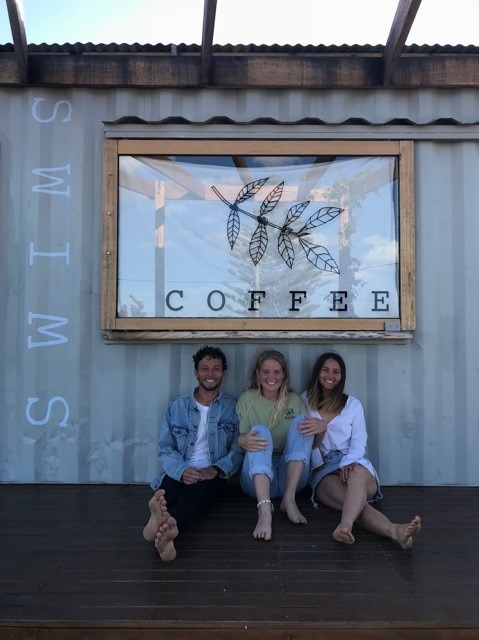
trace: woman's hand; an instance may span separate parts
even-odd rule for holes
[[[325,433],[327,429],[327,423],[323,419],[305,415],[302,420],[297,423],[297,429],[301,434],[306,435],[320,435]]]
[[[263,450],[268,446],[268,439],[258,436],[258,431],[254,430],[250,430],[247,434],[241,434],[238,438],[238,445],[246,451],[251,452],[255,452]]]
[[[357,463],[352,463],[344,467],[340,468],[340,481],[346,483],[350,475],[353,471]]]

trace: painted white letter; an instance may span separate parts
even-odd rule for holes
[[[31,335],[28,336],[28,349],[43,346],[49,346],[68,342],[68,337],[55,333],[49,330],[69,323],[67,318],[58,317],[39,314],[28,313],[28,322],[31,326],[33,319],[42,319],[55,321],[50,324],[37,328],[38,333],[57,338],[56,340],[52,340],[41,342],[33,342]]]
[[[62,171],[66,171],[69,176],[71,164],[68,164],[63,167],[41,168],[32,169],[32,173],[48,179],[50,180],[50,184],[38,185],[32,187],[32,191],[66,196],[70,197],[70,186],[68,185],[64,191],[58,190],[54,190],[53,187],[63,184],[63,178],[48,175],[48,172]]]
[[[56,118],[58,109],[60,105],[64,104],[68,106],[68,115],[61,121],[66,122],[71,121],[72,107],[72,103],[67,100],[60,100],[55,103],[53,113],[49,118],[40,118],[37,114],[37,105],[41,102],[45,101],[45,98],[35,98],[33,102],[32,111],[32,115],[35,120],[41,123],[50,123]]]
[[[33,260],[34,256],[51,257],[65,257],[66,261],[66,265],[68,266],[70,262],[70,255],[69,251],[70,245],[67,241],[66,246],[66,252],[42,252],[34,251],[34,245],[32,241],[30,244],[30,258],[29,262],[30,266],[33,266]]]
[[[40,400],[38,397],[29,397],[27,400],[27,404],[25,412],[25,415],[29,423],[38,426],[45,425],[48,421],[50,417],[52,407],[55,402],[61,402],[65,409],[65,415],[62,421],[57,424],[61,427],[66,427],[67,423],[70,413],[68,404],[64,398],[59,396],[55,396],[50,399],[48,403],[48,410],[46,415],[44,419],[40,420],[36,420],[31,417],[30,412],[31,406]]]

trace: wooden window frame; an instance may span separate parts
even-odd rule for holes
[[[164,340],[213,339],[232,340],[245,338],[254,339],[293,339],[329,341],[333,338],[343,340],[407,339],[415,328],[415,222],[414,199],[414,141],[366,141],[268,140],[130,139],[107,138],[104,143],[103,197],[102,310],[101,314],[103,335],[106,340]],[[255,318],[183,318],[117,317],[119,166],[118,160],[121,155],[168,155],[276,155],[396,156],[399,161],[399,301],[400,313],[398,318],[379,319],[369,318]]]

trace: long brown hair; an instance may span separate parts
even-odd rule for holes
[[[283,414],[286,407],[289,390],[288,368],[286,360],[282,353],[271,348],[260,353],[256,360],[251,372],[249,384],[248,388],[256,390],[262,396],[262,390],[259,380],[258,373],[262,367],[265,361],[271,359],[277,362],[282,368],[284,375],[282,383],[278,391],[278,399],[275,401],[276,405],[270,419],[269,428],[274,427],[278,422],[280,418]]]
[[[307,398],[309,406],[314,410],[338,414],[342,411],[348,399],[348,395],[344,393],[344,389],[346,380],[346,369],[345,362],[339,354],[332,352],[328,352],[321,355],[316,362],[313,368],[310,381],[307,387]],[[319,381],[319,375],[325,363],[329,358],[338,363],[341,373],[341,379],[328,396],[324,397],[324,391]]]

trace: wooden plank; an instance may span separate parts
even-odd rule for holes
[[[415,194],[414,187],[415,183],[414,164],[414,142],[404,140],[401,144],[399,189],[400,213],[399,219],[400,223],[400,287],[401,329],[408,331],[416,330],[416,275],[415,252],[416,237],[415,222]]]
[[[6,0],[7,9],[12,33],[15,54],[18,70],[18,76],[21,83],[28,83],[28,51],[23,14],[23,8],[21,0]]]
[[[402,56],[398,63],[390,81],[392,87],[399,88],[435,88],[446,87],[450,88],[473,87],[479,86],[479,56],[467,54],[462,55],[458,58],[452,55],[445,54],[440,57],[432,56],[433,57]]]
[[[56,627],[54,622],[37,627],[28,635],[22,635],[25,631],[10,628],[5,636],[9,640],[31,639],[40,640],[92,640],[98,638],[105,640],[189,640],[193,638],[200,640],[214,640],[220,638],[226,640],[282,640],[293,637],[297,640],[449,640],[476,640],[479,636],[476,629],[452,627],[426,627],[419,629],[413,629],[409,626],[390,627],[386,625],[375,627],[368,625],[355,629],[324,625],[314,628],[296,628],[292,626],[291,631],[295,636],[285,635],[284,630],[265,625],[259,627],[246,625],[220,629],[204,628],[181,628],[177,626],[161,627],[128,624],[121,628],[113,626],[107,629],[92,624],[80,627],[68,626]]]
[[[174,563],[161,563],[153,547],[142,539],[141,531],[147,515],[146,503],[151,494],[148,487],[139,485],[0,485],[0,548],[2,571],[0,578],[0,639],[68,640],[159,639],[207,638],[211,640],[258,638],[347,638],[435,639],[479,637],[479,582],[471,567],[478,563],[479,487],[382,487],[385,497],[379,509],[400,522],[419,512],[423,517],[423,531],[407,553],[393,543],[357,528],[357,543],[349,548],[334,542],[330,534],[338,522],[338,512],[324,507],[312,509],[307,490],[298,495],[298,503],[308,519],[308,526],[291,525],[278,508],[274,513],[274,535],[270,544],[251,539],[256,512],[254,500],[243,495],[238,485],[231,485],[226,497],[181,533],[177,541],[178,556]]]
[[[213,56],[211,70],[211,84],[217,87],[241,89],[252,88],[305,89],[330,88],[422,88],[479,87],[479,56],[468,53],[447,53],[411,54],[401,56],[390,76],[388,86],[383,85],[383,66],[380,54],[364,56],[347,54],[314,55],[225,55],[217,54]],[[30,53],[28,86],[117,88],[121,87],[156,88],[203,88],[200,56],[195,54],[178,56],[131,54],[61,54],[54,52],[48,54]],[[0,53],[0,86],[19,85],[18,65],[14,53]]]
[[[287,318],[263,318],[259,319],[237,318],[183,318],[179,317],[161,318],[152,318],[126,317],[117,319],[115,324],[118,330],[140,331],[149,330],[188,330],[203,331],[207,330],[232,331],[283,331],[287,330],[298,331],[349,331],[360,330],[379,331],[384,330],[384,319],[328,318],[301,319]],[[398,320],[396,317],[387,320]]]
[[[116,313],[117,259],[118,215],[118,144],[116,140],[107,139],[104,143],[103,186],[103,230],[102,253],[102,329],[115,329]]]
[[[288,140],[256,139],[243,140],[211,139],[205,140],[189,139],[118,139],[118,153],[122,155],[164,155],[169,154],[182,155],[219,155],[286,156],[295,156],[299,155],[310,156],[337,156],[398,155],[401,150],[400,141],[394,140]]]
[[[213,39],[215,21],[217,4],[217,0],[204,0],[204,8],[201,52],[201,76],[203,84],[208,84],[210,80],[212,59]]]
[[[414,334],[402,331],[396,333],[381,331],[352,330],[344,331],[328,331],[284,330],[272,331],[264,329],[260,331],[250,330],[227,330],[203,331],[199,330],[151,331],[142,330],[125,332],[126,331],[103,331],[103,339],[108,342],[121,342],[140,343],[146,341],[172,341],[195,340],[200,341],[216,339],[228,342],[240,342],[246,339],[251,340],[293,341],[297,343],[305,343],[321,344],[339,341],[344,342],[352,342],[358,344],[376,344],[382,341],[400,345],[412,339]]]
[[[388,85],[392,74],[398,62],[422,0],[399,0],[394,18],[386,44],[383,56],[384,72],[383,84]]]

